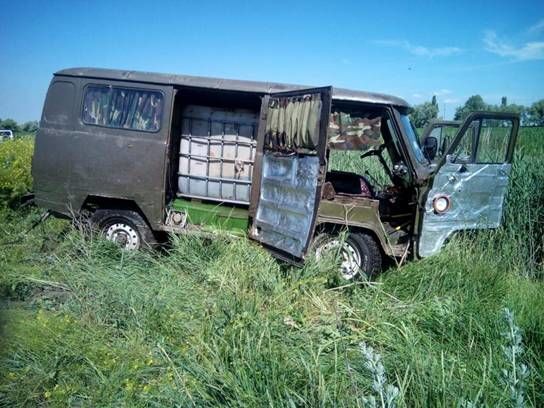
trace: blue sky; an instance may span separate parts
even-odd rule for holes
[[[463,1],[447,2],[280,1],[259,2],[170,1],[11,1],[0,0],[2,12],[0,30],[0,118],[11,117],[19,121],[39,119],[48,84],[54,71],[67,67],[84,66],[114,68],[320,85],[328,85],[388,93],[402,97],[414,104],[429,100],[433,94],[437,95],[440,107],[450,118],[456,106],[463,103],[468,96],[478,93],[489,103],[498,103],[504,94],[511,103],[528,104],[544,97],[544,1]]]

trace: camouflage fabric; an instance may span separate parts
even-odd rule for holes
[[[119,128],[149,131],[157,131],[160,127],[160,122],[162,115],[162,95],[158,92],[127,89],[123,88],[91,86],[87,88],[84,99],[83,116],[83,121],[88,124]]]
[[[363,117],[352,116],[343,112],[333,112],[330,116],[328,131],[328,140],[329,148],[341,150],[366,150],[371,147],[380,145],[383,141],[381,134],[381,117],[376,117],[371,119]]]
[[[298,148],[303,148],[312,150],[316,148],[319,138],[319,126],[322,104],[319,94],[310,94],[302,96],[278,98],[271,98],[268,109],[265,137],[265,145],[270,148],[288,151],[292,151]]]

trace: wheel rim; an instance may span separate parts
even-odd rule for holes
[[[116,244],[120,247],[124,249],[131,250],[137,250],[140,246],[140,239],[139,235],[136,230],[126,223],[119,222],[109,226],[106,230],[106,239]]]
[[[360,252],[348,242],[335,239],[331,239],[316,249],[316,257],[318,260],[323,257],[327,253],[333,251],[341,256],[341,261],[339,271],[343,279],[347,280],[351,280],[357,276],[361,271],[361,265],[362,265]]]

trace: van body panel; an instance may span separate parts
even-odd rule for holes
[[[68,215],[74,212],[78,212],[88,196],[108,197],[134,201],[141,210],[152,228],[159,229],[164,219],[165,183],[165,170],[167,154],[167,144],[170,128],[170,115],[172,100],[172,87],[141,84],[128,84],[121,82],[79,78],[75,99],[79,102],[72,103],[71,120],[61,127],[51,126],[44,116],[36,140],[36,152],[33,166],[34,186],[37,202],[56,202],[53,210]],[[88,85],[93,85],[127,89],[157,91],[162,94],[162,116],[160,130],[153,132],[85,124],[82,119],[82,99]],[[57,103],[54,99],[50,101],[48,92],[44,113],[50,103]],[[51,84],[66,80],[61,76],[56,76]]]
[[[365,198],[349,199],[337,197],[332,200],[321,200],[319,207],[317,221],[317,226],[325,224],[334,224],[341,228],[349,229],[355,227],[361,228],[372,232],[379,241],[384,252],[390,256],[397,256],[395,249],[389,242],[382,223],[379,212],[379,201]]]

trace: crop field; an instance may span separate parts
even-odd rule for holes
[[[544,129],[522,128],[502,228],[454,238],[439,255],[386,270],[375,282],[341,285],[336,279],[334,259],[310,260],[302,269],[281,265],[258,246],[246,240],[220,235],[215,239],[185,236],[172,237],[172,246],[162,252],[124,252],[99,237],[83,233],[66,220],[51,218],[31,229],[42,213],[36,208],[16,206],[17,199],[31,184],[30,169],[33,141],[28,137],[0,144],[0,406],[89,407],[205,406],[282,407],[417,407],[544,406]],[[359,157],[348,158],[357,170]]]

